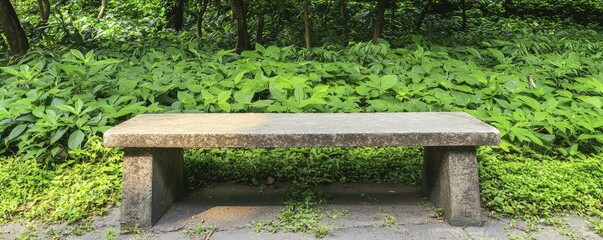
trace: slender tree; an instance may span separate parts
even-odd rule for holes
[[[264,44],[263,34],[264,30],[265,22],[265,18],[263,13],[260,13],[258,17],[256,29],[256,43],[260,44]]]
[[[47,22],[50,15],[50,5],[49,0],[38,0],[38,5],[40,12],[40,18],[42,22]]]
[[[251,47],[249,34],[247,29],[246,16],[245,8],[243,0],[231,0],[231,5],[237,24],[237,35],[236,48],[236,52],[240,54],[243,51],[252,49]]]
[[[103,17],[105,13],[106,5],[106,0],[101,0],[101,4],[98,15],[97,14],[97,18],[99,18],[99,19]]]
[[[383,28],[384,22],[384,17],[386,5],[386,0],[378,0],[375,14],[374,25],[373,30],[374,28],[372,43],[375,44],[379,44],[379,39],[381,36]]]
[[[349,25],[348,23],[349,19],[349,15],[347,5],[347,0],[339,0],[340,9],[341,13],[342,23],[343,43],[344,47],[345,46],[349,43]]]
[[[198,4],[197,21],[197,36],[199,36],[199,37],[203,35],[203,22],[204,16],[207,10],[209,3],[210,5],[210,0],[198,0]]]
[[[185,0],[167,0],[166,3],[166,14],[167,26],[168,28],[172,28],[178,31],[182,30],[183,22],[183,16],[184,6]]]
[[[309,0],[304,0],[304,7],[303,5],[304,11],[304,19],[305,33],[305,37],[306,47],[309,51],[311,48],[311,29],[309,15]]]
[[[29,48],[29,44],[27,38],[16,13],[12,5],[9,0],[0,0],[0,25],[3,30],[5,35],[12,55],[18,57],[23,55],[27,52]]]
[[[421,27],[425,18],[426,18],[427,14],[431,7],[433,3],[433,0],[428,0],[423,6],[423,7],[417,20],[415,28],[415,31],[419,32],[421,29]]]
[[[467,30],[467,15],[466,10],[467,12],[467,7],[466,0],[462,0],[460,1],[461,5],[462,23],[461,30],[464,32],[468,31]]]

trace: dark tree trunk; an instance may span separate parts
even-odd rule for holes
[[[166,3],[166,14],[167,26],[168,28],[172,28],[178,31],[182,30],[183,22],[184,0],[167,0]]]
[[[342,20],[343,41],[343,46],[347,46],[349,42],[349,27],[348,23],[349,19],[349,15],[347,5],[347,0],[339,0],[340,7]]]
[[[309,51],[311,48],[311,29],[309,15],[309,0],[304,0],[304,19],[305,33],[305,37],[306,47]]]
[[[372,43],[375,44],[379,44],[379,39],[381,36],[383,28],[384,22],[384,16],[386,4],[386,0],[378,0],[378,1],[375,14],[374,25],[374,29]]]
[[[99,19],[103,17],[105,13],[106,5],[106,0],[101,0],[101,4],[99,12],[97,16],[98,19],[99,17]]]
[[[417,20],[415,28],[415,31],[418,32],[421,30],[421,27],[427,15],[427,14],[433,3],[433,0],[429,0],[423,7]]]
[[[47,22],[50,15],[50,5],[49,0],[38,0],[38,5],[40,13],[40,18],[43,23]]]
[[[243,0],[231,0],[232,9],[237,23],[237,35],[236,48],[236,52],[240,54],[243,51],[252,49],[251,47],[249,34],[247,28],[246,18],[246,14]]]
[[[203,35],[203,22],[204,16],[207,10],[207,8],[209,4],[209,0],[198,0],[200,5],[198,8],[197,19],[197,36],[200,37]]]
[[[263,14],[262,14],[258,16],[258,18],[256,30],[256,43],[260,44],[264,44],[263,33],[264,31],[265,19]]]
[[[511,0],[505,0],[502,5],[504,10],[504,16],[507,17],[512,16],[510,15],[515,15],[516,12],[515,11],[513,7],[513,1]]]
[[[397,6],[397,2],[395,1],[391,1],[390,4],[391,18],[392,23],[396,17]]]
[[[9,0],[0,0],[0,25],[4,31],[10,50],[12,55],[18,57],[23,55],[27,52],[29,48],[29,44],[27,38],[14,9],[12,5]]]
[[[467,15],[466,10],[467,12],[466,0],[461,0],[461,4],[462,18],[462,23],[461,30],[464,32],[468,31],[467,30]]]

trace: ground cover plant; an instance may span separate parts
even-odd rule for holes
[[[200,37],[191,32],[160,29],[163,20],[146,15],[145,11],[161,11],[161,4],[130,1],[100,20],[88,17],[75,18],[96,6],[83,4],[52,5],[58,10],[48,21],[44,31],[30,29],[28,35],[35,47],[17,60],[9,56],[4,37],[0,44],[0,222],[22,219],[79,222],[102,213],[119,201],[121,167],[119,150],[103,148],[99,136],[110,127],[141,113],[215,112],[367,112],[436,111],[465,111],[501,130],[501,147],[479,149],[480,179],[484,208],[495,216],[507,216],[534,219],[574,212],[589,218],[595,231],[602,235],[603,214],[603,31],[598,27],[538,18],[521,19],[515,18],[484,18],[485,10],[470,9],[469,32],[449,31],[459,24],[456,10],[446,13],[433,10],[421,19],[421,5],[403,5],[415,13],[392,12],[409,21],[420,23],[418,30],[395,28],[398,18],[393,18],[378,44],[369,43],[365,33],[370,24],[362,23],[360,15],[371,14],[371,5],[362,1],[350,3],[351,21],[359,25],[348,33],[351,40],[344,44],[319,34],[312,41],[325,44],[319,47],[300,47],[301,30],[276,19],[270,24],[283,24],[282,32],[267,30],[264,44],[255,44],[254,49],[240,52],[232,48],[235,25],[221,5],[211,7]],[[233,182],[261,185],[268,179],[293,183],[285,209],[274,221],[254,223],[258,231],[307,231],[323,237],[331,229],[320,221],[327,216],[313,207],[326,199],[315,190],[318,184],[350,181],[391,182],[419,185],[421,177],[421,150],[414,148],[304,148],[300,149],[191,149],[186,151],[187,179],[191,187],[206,186],[216,182]],[[517,10],[510,15],[535,15],[533,9],[552,6],[543,4],[533,6],[524,1],[515,1],[514,5],[493,7],[491,11]],[[16,10],[36,25],[35,6],[24,1]],[[337,28],[318,32],[337,34],[346,29]],[[317,22],[337,24],[335,20],[325,17]],[[597,11],[599,5],[587,1],[591,11]],[[599,21],[591,19],[576,19],[585,24]],[[548,17],[563,13],[552,9]],[[307,224],[292,224],[304,218]],[[318,1],[313,8],[325,7]]]

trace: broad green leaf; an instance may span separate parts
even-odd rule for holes
[[[52,136],[50,140],[50,144],[54,144],[57,141],[67,132],[68,128],[60,128],[62,129],[57,129],[55,133]]]
[[[123,62],[123,60],[115,59],[106,59],[102,60],[96,61],[90,64],[90,66],[100,66],[116,64]]]
[[[296,84],[294,87],[294,95],[295,99],[298,104],[302,104],[300,103],[305,99],[305,95],[303,87],[304,86],[300,84]]]
[[[597,109],[601,109],[602,106],[601,97],[584,96],[580,96],[579,99],[593,106]]]
[[[231,95],[231,91],[223,91],[219,93],[217,99],[218,103],[223,102],[227,102]]]
[[[398,81],[398,79],[396,75],[386,75],[380,78],[380,89],[383,91],[392,88]]]
[[[11,75],[19,77],[20,76],[22,76],[22,73],[19,71],[11,67],[0,67],[0,71],[1,70]]]
[[[182,102],[183,104],[188,105],[195,105],[196,103],[195,97],[191,94],[187,92],[182,91],[178,91],[177,96],[178,100]]]
[[[541,104],[535,99],[530,97],[524,96],[517,96],[516,98],[520,100],[520,101],[524,103],[533,109],[537,111],[541,111]]]
[[[72,107],[68,105],[59,105],[55,107],[58,108],[60,110],[72,113],[72,114],[76,114],[76,112],[75,108]]]
[[[68,139],[68,147],[71,149],[75,149],[79,148],[81,144],[85,137],[85,134],[80,130],[74,131],[76,132],[71,133]]]
[[[279,85],[274,82],[271,81],[269,85],[269,91],[272,97],[277,100],[281,102],[285,102],[287,98],[287,91],[286,91],[279,86]]]
[[[7,137],[6,136],[5,142],[13,139],[16,138],[24,132],[27,127],[27,124],[20,124],[11,130],[11,131]]]
[[[85,57],[84,56],[79,50],[75,49],[71,49],[70,51],[74,56],[80,60],[83,60],[81,61],[85,60]]]
[[[231,105],[229,103],[225,102],[218,102],[217,105],[218,103],[219,108],[226,112],[230,112],[231,108]]]
[[[235,76],[234,81],[235,86],[237,84],[238,84],[247,72],[248,71],[243,71],[239,73]]]
[[[243,103],[250,104],[253,98],[255,93],[251,90],[248,88],[246,88],[246,89],[238,91],[237,90],[234,94],[234,97],[235,101],[239,103]]]

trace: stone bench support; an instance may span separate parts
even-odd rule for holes
[[[174,148],[167,148],[163,149],[155,148],[124,148],[124,168],[122,194],[121,222],[133,226],[149,227],[161,217],[171,206],[174,201],[181,195],[183,188],[183,160],[182,149]]]
[[[309,147],[424,146],[423,192],[438,208],[443,208],[446,221],[454,226],[474,226],[482,224],[476,151],[477,146],[499,144],[499,130],[465,113],[444,113],[348,113],[285,114],[251,113],[229,114],[142,114],[104,132],[104,146],[125,148],[121,216],[121,223],[143,227],[150,227],[165,213],[180,195],[184,187],[182,148],[192,148],[236,147],[243,148]]]
[[[479,191],[479,181],[477,167],[476,148],[472,146],[465,146],[461,147],[424,147],[423,183],[422,186],[424,194],[433,202],[436,207],[443,208],[446,219],[451,225],[460,226],[476,226],[481,225],[481,209]]]

